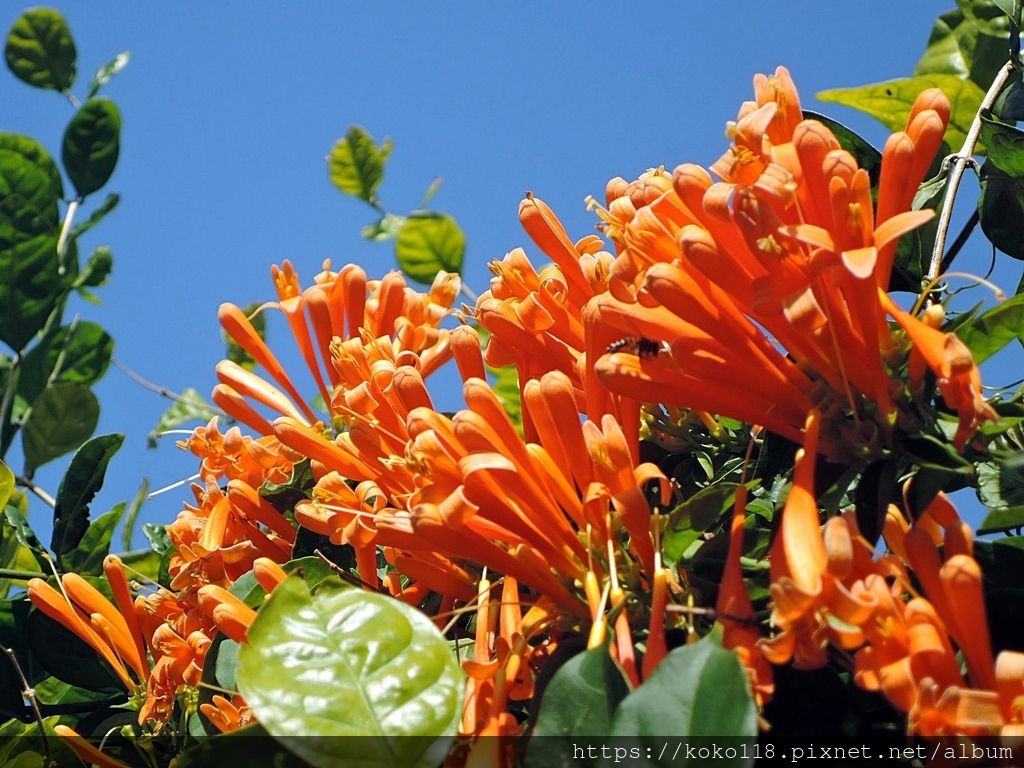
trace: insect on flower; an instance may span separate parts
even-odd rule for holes
[[[637,356],[642,359],[646,359],[656,357],[661,352],[662,346],[662,342],[657,341],[643,337],[625,337],[614,342],[609,345],[605,351],[609,354],[619,352],[626,352]]]

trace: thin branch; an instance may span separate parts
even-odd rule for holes
[[[974,119],[960,151],[954,155],[946,194],[941,212],[932,255],[927,277],[933,281],[940,273],[946,238],[959,185],[966,168],[975,163],[973,155],[982,129],[981,111],[992,107],[1003,88],[1016,68],[1015,61],[1009,60],[1000,70],[985,96]]]
[[[15,569],[0,568],[0,579],[6,579],[23,581],[27,581],[34,578],[45,578],[49,575],[47,573]]]
[[[52,508],[55,508],[56,500],[45,491],[34,483],[29,477],[23,475],[14,478],[17,485],[25,488],[34,494]]]
[[[112,357],[110,362],[137,383],[161,396],[169,398],[177,402],[185,402],[185,398],[178,394],[164,387],[155,384],[145,379],[131,369],[126,366],[117,359]]]
[[[36,699],[34,690],[29,684],[14,652],[11,648],[5,647],[4,652],[8,657],[22,684],[22,696],[31,706],[35,720],[42,737],[46,754],[46,764],[48,768],[56,765],[48,736],[45,729],[45,724]]]

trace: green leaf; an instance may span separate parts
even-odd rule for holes
[[[137,520],[139,514],[148,494],[149,482],[148,478],[143,478],[142,482],[135,496],[127,509],[125,523],[122,533],[122,543],[123,549],[127,551],[131,549],[132,545],[132,536]]]
[[[6,523],[14,529],[15,535],[19,543],[31,551],[40,565],[45,568],[49,557],[44,546],[30,526],[24,513],[15,506],[8,504],[3,510]]]
[[[101,87],[105,85],[127,65],[130,59],[130,51],[125,51],[120,53],[111,60],[97,70],[90,82],[86,96],[87,100],[93,98]]]
[[[154,551],[161,555],[166,554],[175,549],[166,531],[165,526],[154,523],[146,523],[141,526],[141,530]]]
[[[238,688],[261,724],[284,745],[314,766],[418,766],[433,768],[444,758],[461,719],[464,676],[445,639],[426,615],[388,596],[345,588],[333,580],[322,583],[312,596],[301,578],[292,576],[277,587],[247,632],[248,643],[239,650]]]
[[[987,149],[988,161],[999,167],[1004,173],[1018,178],[1024,176],[1024,132],[1012,125],[994,119],[990,110],[985,109],[980,112],[981,124],[981,138]]]
[[[348,129],[345,137],[335,143],[327,159],[330,181],[344,193],[356,196],[367,202],[374,203],[376,199],[376,191],[382,180],[386,161],[393,148],[393,142],[387,137],[378,147],[368,132],[360,126],[354,125]]]
[[[50,8],[34,8],[25,12],[17,19],[9,32],[5,47],[5,56],[8,67],[16,77],[32,86],[66,92],[74,82],[76,71],[76,50],[68,25],[60,13]]]
[[[25,355],[18,385],[18,394],[28,402],[32,402],[43,392],[49,381],[71,382],[89,385],[99,380],[106,372],[113,349],[113,339],[97,324],[87,321],[80,321],[73,328],[67,326],[60,328],[36,345]]]
[[[23,429],[22,437],[27,467],[32,470],[81,446],[93,433],[98,423],[100,405],[87,385],[71,382],[60,382],[46,388],[33,403],[31,414]]]
[[[386,213],[377,221],[364,227],[361,231],[362,238],[376,242],[383,242],[395,239],[406,222],[406,217]]]
[[[1018,294],[980,315],[970,319],[957,327],[956,334],[970,350],[975,363],[980,364],[1015,339],[1024,340],[1024,294]]]
[[[120,197],[118,193],[108,193],[103,200],[92,212],[88,218],[77,224],[71,229],[70,238],[77,238],[85,232],[90,230],[111,212],[120,203]],[[106,246],[98,246],[97,251],[103,248],[109,255],[110,249]],[[82,283],[76,281],[76,287]],[[93,253],[92,259],[96,256],[96,252]]]
[[[56,557],[60,558],[79,545],[89,526],[89,505],[102,485],[108,463],[124,442],[124,434],[111,434],[94,438],[80,448],[72,459],[58,491],[54,513],[53,537],[51,543],[51,549]]]
[[[458,273],[462,270],[465,242],[464,234],[453,218],[444,213],[419,211],[411,214],[395,240],[395,254],[400,269],[412,280],[428,285],[432,283],[439,271]]]
[[[442,177],[437,177],[430,184],[424,194],[418,206],[421,210],[426,207],[436,194],[442,185]]]
[[[105,185],[113,172],[118,159],[120,143],[121,115],[115,103],[105,98],[93,98],[81,106],[66,128],[62,148],[62,160],[64,167],[80,198],[85,197]]]
[[[123,686],[112,670],[102,660],[97,651],[61,624],[36,608],[28,614],[28,635],[33,653],[48,672],[59,679],[74,686],[93,691],[108,691],[123,690]],[[90,583],[102,591],[107,582],[89,578]]]
[[[1004,172],[991,162],[987,161],[981,166],[981,193],[978,203],[979,214],[982,231],[995,247],[1014,258],[1024,260],[1024,239],[1020,235],[1020,223],[1024,218],[1024,177],[1014,177]]]
[[[99,287],[105,284],[109,275],[112,270],[113,260],[112,254],[108,246],[101,245],[96,248],[90,256],[85,266],[72,286],[80,291],[87,287]]]
[[[35,140],[12,134],[0,134],[0,339],[19,352],[42,327],[61,296],[62,279],[56,247],[60,223],[58,201],[63,193],[59,172],[46,151]]]
[[[750,693],[746,674],[735,653],[724,648],[713,634],[692,645],[683,646],[672,650],[642,685],[627,696],[617,709],[610,736],[638,738],[641,744],[651,748],[650,752],[642,751],[641,760],[631,765],[669,766],[704,765],[706,761],[690,759],[683,755],[660,753],[665,737],[699,738],[729,736],[749,739],[751,744],[756,740],[758,729],[758,711]],[[716,765],[745,765],[750,761],[723,757]]]
[[[193,421],[209,422],[219,412],[208,403],[198,391],[192,388],[187,388],[180,393],[180,399],[175,401],[161,416],[154,428],[147,437],[148,447],[155,448],[160,435],[165,431],[176,428],[183,424]]]
[[[609,733],[616,708],[630,691],[622,672],[611,658],[607,646],[599,647],[576,654],[559,668],[544,690],[536,725],[526,751],[525,764],[528,768],[545,768],[573,764],[582,767],[595,764],[596,760],[579,759],[574,749],[580,737],[602,737]]]
[[[0,460],[0,509],[6,507],[7,503],[11,496],[15,486],[15,476],[12,470],[8,467],[6,463]]]
[[[674,509],[669,516],[662,537],[664,557],[671,563],[678,562],[692,543],[700,538],[701,534],[710,529],[731,510],[734,503],[737,483],[721,482],[702,489]]]
[[[962,10],[952,10],[940,16],[933,26],[925,52],[915,67],[913,75],[946,74],[969,79],[986,90],[995,77],[1000,67],[1006,62],[1008,49],[1006,24],[1001,33],[993,34],[992,24],[983,24],[976,13],[965,14]]]
[[[977,468],[977,494],[979,499],[990,511],[979,529],[979,534],[1024,526],[1024,453],[1016,453],[1000,460],[978,463]]]
[[[120,524],[126,509],[126,504],[122,502],[112,510],[100,516],[90,524],[76,547],[63,555],[62,562],[65,571],[73,571],[81,575],[89,575],[100,576],[103,572],[103,561],[110,552],[110,546],[115,529]]]
[[[984,97],[984,91],[975,83],[950,74],[929,74],[847,89],[833,89],[816,94],[818,100],[842,104],[866,113],[876,118],[892,131],[904,131],[914,99],[924,90],[934,87],[940,88],[950,100],[952,106],[949,125],[945,134],[945,140],[952,148],[961,146]]]

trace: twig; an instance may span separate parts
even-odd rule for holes
[[[169,398],[177,402],[185,402],[185,398],[178,394],[164,387],[155,384],[145,379],[131,369],[126,366],[117,359],[112,357],[111,362],[114,366],[118,368],[137,383],[154,392],[161,396]]]
[[[56,765],[44,722],[35,696],[35,692],[28,682],[13,650],[6,647],[3,650],[8,657],[22,684],[22,696],[30,705],[41,734],[46,754],[46,767],[51,768]]]
[[[389,594],[386,590],[380,587],[376,587],[347,571],[339,565],[331,560],[319,549],[315,549],[313,554],[326,564],[333,573],[350,585],[383,594]]]
[[[1015,62],[1010,59],[1000,70],[985,96],[973,121],[960,151],[954,155],[946,194],[941,212],[928,274],[929,281],[933,280],[940,274],[946,237],[949,227],[954,203],[961,179],[968,166],[974,163],[973,155],[982,127],[981,111],[985,109],[990,109],[1016,67]]]
[[[34,484],[29,477],[23,475],[15,478],[16,484],[27,489],[34,494],[52,508],[55,508],[56,500],[41,488]]]

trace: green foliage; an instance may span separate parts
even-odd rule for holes
[[[75,454],[61,484],[56,501],[51,549],[58,559],[78,546],[89,527],[89,506],[102,485],[109,461],[123,444],[124,435],[112,434],[92,439]],[[106,540],[109,544],[109,533]]]
[[[99,91],[104,86],[126,66],[130,59],[130,52],[124,51],[99,68],[90,82],[86,95],[86,99],[92,99]]]
[[[958,147],[963,143],[971,124],[981,105],[985,92],[974,83],[951,74],[929,74],[852,88],[828,90],[815,95],[819,100],[845,105],[866,113],[876,118],[892,131],[904,130],[914,100],[924,90],[935,87],[941,88],[951,102],[952,109],[945,139],[950,146]]]
[[[36,87],[66,92],[74,82],[76,73],[76,50],[68,25],[59,12],[49,8],[34,8],[25,12],[16,20],[7,37],[5,48],[5,59],[10,70],[21,80]]]
[[[947,74],[972,81],[983,90],[988,88],[998,70],[1006,62],[1007,50],[1008,26],[1005,14],[995,4],[986,0],[973,0],[973,2],[959,2],[960,8],[943,14],[936,21],[928,41],[926,50],[914,70],[914,75]]]
[[[72,382],[60,382],[47,387],[32,405],[31,416],[23,428],[23,442],[26,466],[33,470],[81,446],[93,433],[98,423],[99,415],[99,403],[86,385]]]
[[[1024,344],[1024,294],[1019,294],[980,315],[968,320],[956,328],[956,334],[968,347],[975,362],[982,363],[1015,339],[1020,339]]]
[[[981,194],[978,207],[982,230],[997,248],[1016,259],[1024,259],[1024,242],[1020,235],[1020,223],[1024,218],[1024,132],[1014,126],[995,120],[989,110],[981,110],[981,137],[988,150],[988,157],[981,170]]]
[[[324,768],[342,763],[370,766],[434,766],[445,754],[461,717],[463,675],[444,638],[425,615],[394,599],[345,587],[336,582],[323,582],[312,595],[302,579],[293,576],[278,586],[248,631],[248,644],[239,651],[238,687],[263,727],[312,765]],[[326,737],[361,736],[375,739],[301,739],[310,733]]]
[[[187,388],[180,393],[175,401],[161,416],[157,423],[147,437],[147,443],[150,448],[156,447],[157,441],[162,433],[193,421],[209,422],[218,412],[198,391],[192,388]]]
[[[105,186],[116,165],[120,149],[121,115],[114,102],[104,98],[92,98],[79,109],[68,125],[64,135],[62,150],[62,162],[81,199]]]
[[[453,218],[444,213],[417,211],[410,215],[399,232],[395,242],[395,253],[398,264],[403,273],[415,281],[430,285],[439,271],[459,273],[462,269],[465,249],[465,236]]]
[[[344,193],[355,196],[371,204],[376,202],[376,191],[383,178],[385,164],[393,148],[393,142],[387,138],[378,146],[368,132],[359,126],[352,125],[348,130],[345,137],[335,143],[328,156],[329,180]]]

